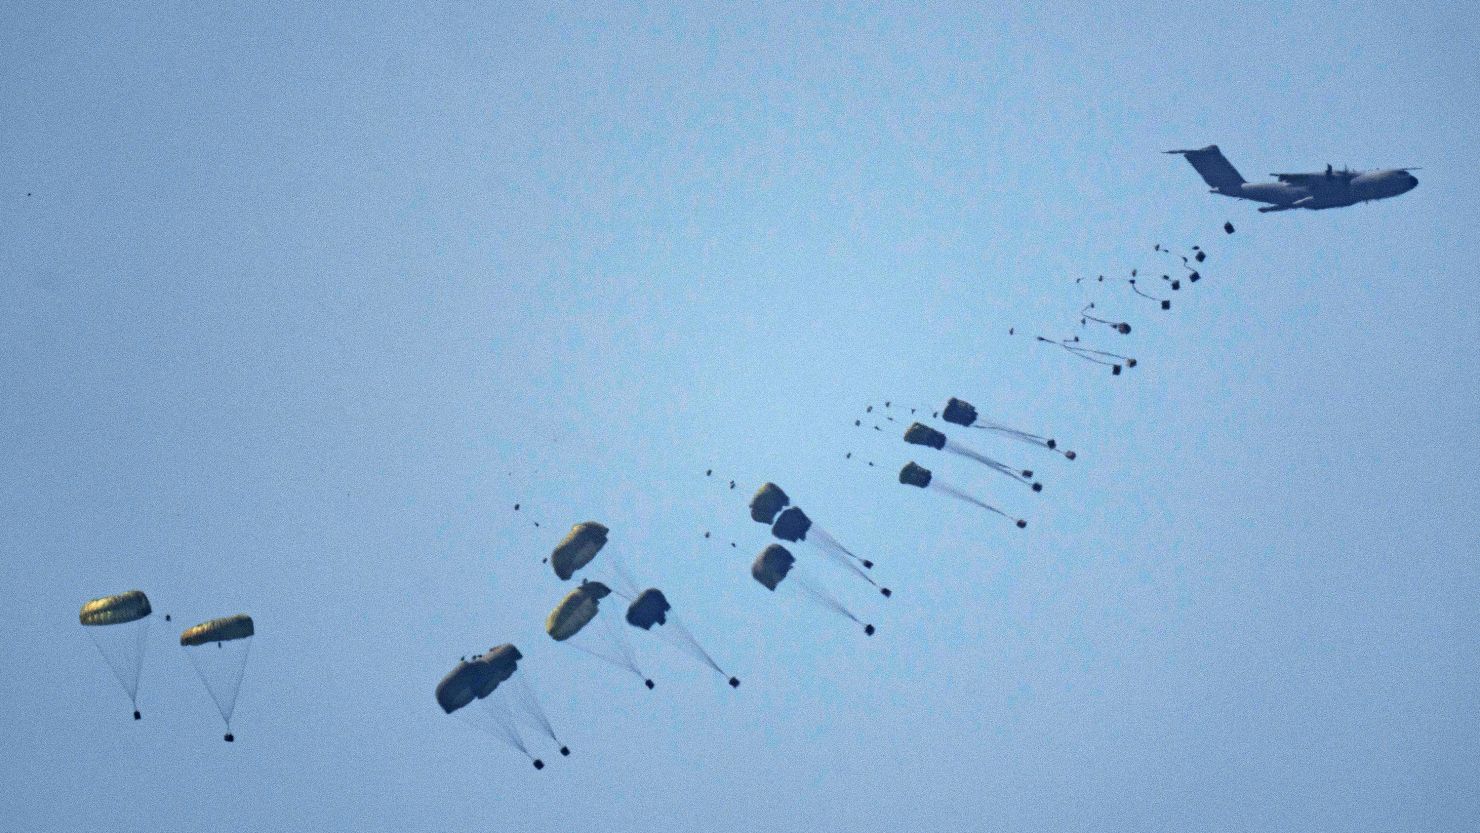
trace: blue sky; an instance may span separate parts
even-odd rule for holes
[[[597,12],[580,3],[527,10],[369,3],[346,9],[138,4],[116,9],[32,5],[0,11],[0,583],[8,590],[0,646],[0,816],[17,829],[388,829],[1017,830],[1465,830],[1480,813],[1476,496],[1479,290],[1473,277],[1480,21],[1448,4],[1164,4],[764,8],[693,4]],[[653,692],[542,635],[543,616],[565,590],[539,561],[569,524],[591,517],[613,528],[609,551],[665,590],[711,653],[746,681],[737,692],[653,639],[638,643],[660,686]],[[897,590],[890,602],[834,582],[881,630],[875,637],[761,590],[746,571],[767,536],[701,474],[709,467],[748,486],[775,479]],[[137,722],[75,618],[83,600],[135,586],[183,625],[244,610],[258,623],[230,747],[169,626],[155,621]],[[519,645],[553,720],[577,754],[542,771],[436,709],[431,688],[461,654],[505,640]],[[850,425],[868,402],[938,403],[955,394],[1021,426],[1049,430],[1081,453],[1074,464],[977,435],[967,442],[1041,471],[1043,495]],[[1071,333],[1085,295],[1072,278],[1152,265],[1156,243],[1207,246],[1206,278],[1165,312],[1106,295],[1137,327],[1123,340],[1142,366],[1116,379],[1022,335]],[[1396,200],[1330,212],[1268,215],[1209,195],[1186,163],[1157,151],[1217,142],[1250,180],[1276,170],[1421,165],[1419,189]],[[895,467],[910,457],[1032,520],[1026,533],[842,459],[851,450]]]

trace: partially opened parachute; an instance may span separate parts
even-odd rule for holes
[[[599,522],[589,521],[574,525],[565,538],[556,546],[549,559],[554,571],[561,580],[569,580],[575,572],[590,563],[606,543],[609,529]]]
[[[80,608],[79,619],[125,693],[130,697],[134,720],[142,718],[138,706],[138,688],[147,641],[148,618],[153,610],[146,595],[138,590],[131,590],[123,593],[92,599]]]

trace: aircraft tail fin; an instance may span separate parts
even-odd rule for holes
[[[1188,150],[1172,150],[1165,153],[1183,155],[1197,171],[1208,185],[1216,191],[1235,190],[1247,182],[1223,155],[1215,144],[1200,149]]]

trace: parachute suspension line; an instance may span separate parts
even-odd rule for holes
[[[945,449],[983,464],[994,470],[1011,478],[1018,482],[1032,486],[1034,491],[1041,491],[1041,485],[1032,480],[1032,472],[1028,470],[1016,470],[994,459],[981,454],[971,449],[959,445],[952,441],[946,441]]]
[[[617,664],[647,682],[649,680],[637,663],[634,650],[617,623],[615,618],[611,616],[602,617],[598,614],[597,618],[601,619],[606,630],[607,638],[619,658]]]
[[[1045,437],[986,420],[980,420],[971,427],[997,432],[1030,444],[1051,450],[1073,461],[1077,455],[1072,451],[1059,449],[1057,441],[1052,438]]]
[[[855,561],[866,569],[871,569],[873,565],[871,561],[861,558],[853,553],[839,542],[824,529],[814,523],[812,527],[811,532],[818,537],[823,549],[839,553]]]
[[[864,561],[850,552],[824,531],[814,525],[811,532],[817,537],[817,548],[830,557],[838,564],[842,566],[877,589],[888,598],[893,592],[879,586],[865,571],[859,564],[864,564],[871,567],[873,562]]]
[[[1154,296],[1143,291],[1137,286],[1136,280],[1132,278],[1127,281],[1134,293],[1141,297],[1160,302],[1161,310],[1170,310],[1172,301]]]
[[[536,760],[528,749],[517,729],[512,722],[512,717],[506,713],[507,706],[490,696],[485,702],[485,707],[488,711],[487,719],[481,720],[474,717],[463,710],[456,713],[463,722],[519,751],[531,760]]]
[[[807,596],[823,607],[848,619],[857,624],[864,624],[852,612],[833,596],[812,583],[808,577],[799,574],[793,569],[793,577],[797,579],[797,585]]]
[[[691,653],[715,671],[723,676],[729,676],[707,652],[678,617],[670,616],[667,627],[672,628],[675,635],[680,640],[682,644],[687,646]]]
[[[235,680],[228,697],[219,696],[196,658],[196,651],[186,648],[186,652],[199,679],[216,705],[226,727],[229,731],[231,718],[244,673],[247,658],[250,649],[251,639],[247,638],[244,642],[242,659],[238,666]],[[222,643],[216,642],[217,648],[221,647]]]
[[[515,674],[512,680],[513,684],[513,693],[524,710],[551,739],[560,744],[559,739],[547,715],[541,706],[537,696],[524,674]]]
[[[634,600],[640,591],[636,582],[631,574],[619,557],[613,556],[608,560],[613,573],[617,580],[612,583],[621,585],[620,589],[613,589],[622,598],[630,603]]]
[[[1020,528],[1026,527],[1026,520],[1015,518],[1005,512],[953,487],[933,480],[926,488],[938,491],[986,510],[1012,521]]]
[[[135,629],[132,670],[120,666],[125,658],[121,657],[117,659],[104,648],[96,633],[96,629],[90,627],[85,629],[98,652],[131,702],[137,712],[137,691],[142,668],[142,662],[147,644],[148,621],[146,617]]]
[[[1123,335],[1131,333],[1131,324],[1124,322],[1116,322],[1101,318],[1089,313],[1089,310],[1095,309],[1095,305],[1092,301],[1084,307],[1080,313],[1082,320],[1094,321],[1098,323],[1105,324]]]

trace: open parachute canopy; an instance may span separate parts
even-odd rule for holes
[[[82,606],[79,616],[80,623],[85,626],[98,626],[124,624],[142,619],[150,615],[152,610],[149,600],[143,592],[138,590],[131,590],[123,593],[90,600]]]
[[[767,482],[760,487],[751,500],[749,506],[752,519],[759,523],[771,524],[779,512],[790,504],[789,496],[775,483]]]
[[[524,657],[513,644],[503,644],[472,660],[461,662],[439,682],[436,688],[436,696],[438,703],[449,715],[477,699],[485,698],[517,671],[517,662]]]
[[[626,612],[626,621],[631,625],[648,631],[654,624],[661,625],[667,623],[666,614],[672,607],[662,592],[654,587],[644,591],[636,597]]]
[[[796,559],[785,547],[778,544],[770,544],[760,553],[752,564],[751,573],[755,580],[773,592],[790,571]]]
[[[180,634],[180,645],[186,647],[244,639],[253,636],[255,632],[252,618],[244,613],[212,620],[190,627]]]
[[[790,542],[804,541],[808,532],[812,526],[812,521],[799,507],[790,507],[783,511],[776,519],[772,528],[773,535],[778,539]]]
[[[556,546],[549,559],[554,571],[561,580],[568,580],[580,569],[592,561],[596,555],[607,542],[609,529],[599,522],[588,521],[574,525],[564,539]]]
[[[547,620],[546,631],[555,641],[563,641],[575,635],[596,616],[599,608],[599,600],[611,594],[610,587],[595,581],[584,583],[569,593],[552,611]]]
[[[905,430],[904,439],[907,443],[926,446],[939,450],[945,448],[947,437],[941,432],[915,421]]]
[[[899,483],[913,486],[924,489],[928,487],[932,478],[931,470],[926,469],[911,461],[902,468],[899,474]]]
[[[972,425],[977,421],[978,413],[974,406],[960,399],[951,397],[941,413],[942,418],[947,422],[968,427]]]

